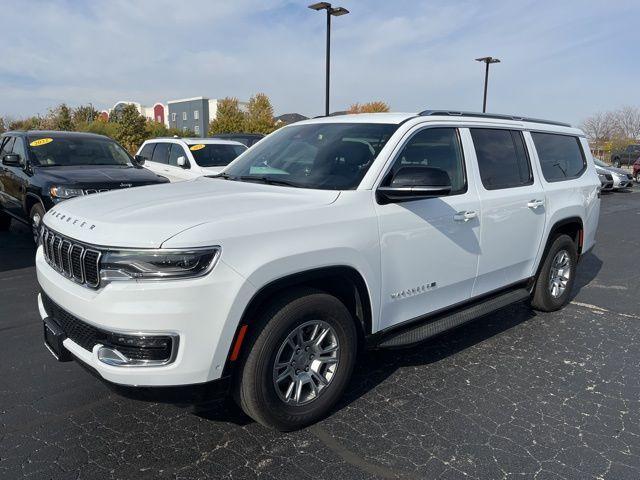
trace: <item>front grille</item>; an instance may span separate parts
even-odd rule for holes
[[[92,326],[81,320],[65,310],[50,299],[45,293],[41,292],[42,303],[48,317],[52,318],[62,329],[67,337],[84,349],[91,352],[96,344],[107,346],[116,349],[129,359],[143,363],[147,361],[158,362],[165,362],[173,357],[174,339],[170,336],[165,335],[137,336],[110,332]]]
[[[45,259],[51,266],[63,275],[81,284],[94,288],[99,286],[99,277],[101,252],[87,247],[72,240],[62,236],[43,226],[41,237]]]

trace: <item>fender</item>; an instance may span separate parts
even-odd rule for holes
[[[578,257],[582,252],[582,244],[584,228],[582,219],[578,216],[572,216],[561,219],[555,222],[549,231],[545,241],[545,245],[542,254],[538,260],[534,278],[538,276],[544,260],[547,254],[553,240],[558,233],[566,233],[573,237],[577,245]]]
[[[372,310],[371,295],[367,284],[364,278],[358,270],[351,266],[343,265],[333,265],[306,270],[286,275],[270,282],[255,292],[252,298],[246,305],[238,323],[229,350],[222,376],[227,376],[231,374],[236,364],[236,360],[246,351],[247,345],[245,334],[251,330],[251,326],[255,324],[255,317],[278,291],[294,288],[298,286],[307,286],[326,291],[340,298],[353,315],[363,339],[372,333]]]

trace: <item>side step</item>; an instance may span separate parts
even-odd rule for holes
[[[388,348],[400,347],[411,345],[423,341],[455,327],[459,326],[507,306],[524,300],[530,298],[530,292],[523,288],[510,291],[490,298],[481,302],[444,315],[436,319],[431,319],[414,327],[409,327],[387,337],[381,342],[377,347]]]

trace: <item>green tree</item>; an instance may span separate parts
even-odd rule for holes
[[[227,97],[219,101],[218,104],[216,119],[210,123],[208,131],[209,135],[213,135],[221,133],[235,133],[245,131],[245,114],[241,110],[239,106],[239,102],[237,98],[233,98]]]
[[[245,130],[250,133],[257,133],[268,134],[275,130],[275,123],[273,115],[273,108],[267,95],[263,93],[258,93],[250,98],[247,111]]]
[[[72,110],[71,115],[74,125],[77,125],[83,122],[92,122],[97,119],[98,119],[100,112],[94,108],[90,103],[86,105],[81,105]]]
[[[73,122],[71,109],[64,103],[62,103],[55,108],[50,110],[45,120],[46,120],[47,128],[64,131],[74,131],[74,122]]]
[[[169,130],[164,123],[150,120],[145,123],[146,125],[145,132],[146,138],[151,138],[164,137],[169,136]]]
[[[36,130],[40,129],[51,128],[47,124],[46,120],[41,117],[37,116],[27,117],[28,118],[10,120],[8,123],[8,130]]]
[[[115,123],[106,122],[99,120],[95,120],[91,122],[81,122],[76,125],[76,130],[78,131],[94,133],[107,136],[115,139],[118,133],[119,124]]]
[[[5,121],[4,117],[0,117],[0,133],[6,132]]]
[[[115,139],[130,152],[134,153],[147,137],[146,124],[146,120],[138,111],[134,105],[130,104],[124,107],[121,114],[115,130]]]

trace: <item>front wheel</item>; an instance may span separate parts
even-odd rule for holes
[[[37,246],[39,240],[40,230],[42,219],[44,216],[45,212],[41,204],[37,203],[31,208],[30,215],[30,223],[34,242]]]
[[[640,169],[635,175],[635,181],[636,183],[640,183]]]
[[[575,280],[577,260],[578,256],[575,242],[567,235],[559,235],[553,242],[546,256],[537,278],[531,303],[536,310],[549,312],[559,310],[569,302],[572,289]]]
[[[614,159],[613,164],[614,167],[619,168],[621,167],[621,163],[620,159]]]
[[[305,289],[273,303],[255,326],[249,326],[256,329],[237,382],[236,399],[245,413],[263,425],[283,431],[295,430],[316,422],[325,415],[341,396],[351,375],[355,361],[357,348],[357,336],[353,318],[342,302],[335,297],[320,291]]]

